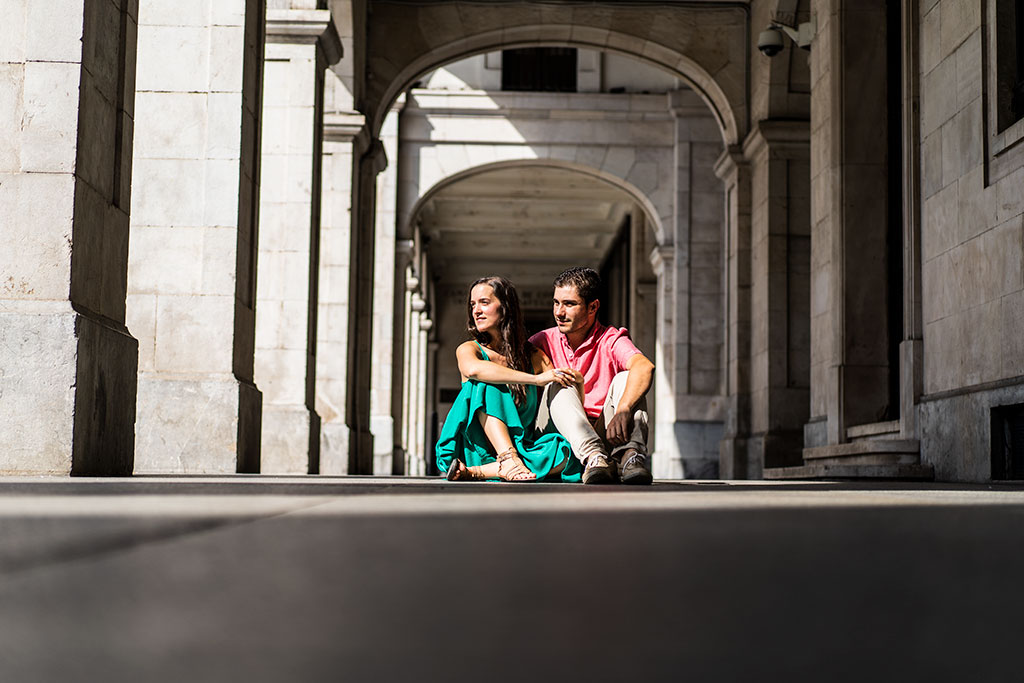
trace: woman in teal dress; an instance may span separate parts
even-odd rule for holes
[[[494,276],[479,279],[471,286],[467,308],[467,329],[472,339],[457,347],[456,356],[463,383],[442,428],[435,451],[438,468],[451,480],[500,479],[507,481],[558,480],[579,482],[582,470],[566,439],[555,431],[537,432],[535,425],[542,387],[555,382],[562,386],[576,386],[582,393],[583,375],[570,368],[554,368],[546,354],[528,343],[517,293],[512,283],[501,277]]]

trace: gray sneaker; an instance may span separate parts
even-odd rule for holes
[[[651,485],[653,478],[647,464],[647,456],[634,449],[629,449],[623,455],[623,462],[621,470],[621,479],[623,484],[632,485]]]
[[[604,455],[594,455],[589,459],[582,477],[582,482],[589,485],[610,484],[614,484],[616,480],[616,466],[613,460]]]

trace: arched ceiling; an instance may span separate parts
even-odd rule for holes
[[[521,289],[548,288],[553,277],[564,268],[573,265],[597,267],[607,253],[635,202],[626,192],[592,176],[557,167],[518,165],[474,174],[443,187],[423,204],[418,217],[422,235],[428,239],[432,275],[441,286],[463,287],[479,277],[492,274],[505,275]]]

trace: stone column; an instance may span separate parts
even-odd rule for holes
[[[437,327],[432,319],[428,319],[425,331],[426,337],[426,383],[424,395],[424,417],[425,421],[424,432],[425,436],[424,449],[425,468],[427,473],[436,473],[435,449],[436,439],[440,429],[440,425],[435,429],[435,417],[437,410],[437,369],[438,353],[440,346],[438,339]]]
[[[718,443],[721,437],[722,403],[720,396],[722,327],[721,300],[721,230],[722,214],[721,189],[712,169],[721,142],[718,128],[703,107],[696,113],[687,91],[669,93],[669,106],[675,125],[674,215],[670,226],[666,226],[665,242],[651,254],[652,265],[658,275],[658,312],[659,342],[656,363],[658,375],[655,428],[656,449],[652,465],[655,476],[663,478],[697,477],[712,478],[718,477]]]
[[[811,161],[812,187],[812,280],[811,420],[806,431],[807,447],[845,443],[847,427],[882,420],[889,401],[887,266],[887,178],[886,115],[885,5],[844,0],[814,0],[812,7],[818,25],[811,62],[812,90],[811,125],[814,150]]]
[[[320,453],[320,474],[347,474],[349,436],[346,421],[348,304],[349,288],[349,262],[353,150],[356,137],[364,132],[363,116],[355,112],[334,112],[325,115],[324,128],[322,190],[316,367],[316,412],[321,418]],[[328,72],[327,78],[332,79],[332,72]]]
[[[421,324],[425,319],[426,302],[418,291],[411,294],[411,313],[407,341],[409,352],[406,407],[404,421],[406,427],[404,441],[406,452],[406,462],[405,475],[422,476],[424,472],[424,467],[422,447],[421,419],[422,390],[424,371],[423,363],[425,355],[423,347],[424,335]]]
[[[654,391],[656,395],[654,403],[656,411],[653,416],[655,450],[652,456],[652,473],[659,478],[682,478],[684,474],[681,454],[673,434],[675,418],[675,388],[674,375],[676,339],[675,320],[673,314],[675,307],[675,251],[672,245],[661,245],[652,251],[650,257],[652,267],[657,278],[656,297],[656,338],[654,362],[656,369]]]
[[[748,447],[750,428],[750,304],[751,300],[750,175],[749,167],[738,148],[730,147],[723,152],[715,166],[715,173],[724,182],[726,221],[723,232],[725,236],[724,252],[726,265],[724,307],[726,315],[724,355],[726,371],[725,388],[727,402],[724,435],[720,445],[720,477],[728,479],[759,478],[761,474],[759,461],[749,456]]]
[[[179,7],[154,0],[140,2],[140,39],[128,305],[128,324],[140,340],[140,359],[136,472],[212,473],[255,472],[258,468],[261,397],[252,380],[254,332],[255,254],[259,193],[259,128],[264,3],[241,0],[201,2]]]
[[[744,155],[750,164],[751,182],[751,360],[750,387],[751,433],[749,445],[750,457],[763,468],[802,465],[803,427],[809,416],[809,306],[810,208],[809,185],[809,129],[807,121],[759,121],[744,143]]]
[[[320,418],[315,409],[315,360],[317,329],[324,78],[326,68],[340,59],[340,43],[327,10],[270,9],[267,13],[267,34],[264,89],[261,214],[257,300],[255,378],[264,395],[261,458],[262,473],[315,473],[319,471]]]
[[[378,176],[377,187],[378,200],[376,216],[373,320],[374,362],[371,390],[371,425],[374,447],[373,474],[389,474],[393,471],[394,442],[393,438],[394,420],[391,413],[392,395],[393,355],[395,347],[394,329],[395,323],[393,310],[395,274],[396,216],[398,164],[391,164]],[[397,159],[399,110],[405,100],[400,100],[386,118],[380,136],[387,158]]]
[[[901,29],[902,33],[902,123],[903,153],[902,159],[903,181],[903,290],[904,294],[903,333],[900,349],[900,437],[906,439],[915,439],[919,437],[917,409],[923,390],[923,328],[921,230],[921,149],[919,95],[921,75],[919,54],[919,2],[912,0],[903,0],[902,5]]]
[[[0,118],[0,444],[0,474],[127,475],[132,473],[138,344],[125,327],[125,311],[137,26],[135,2],[63,0],[53,3],[7,3],[0,26],[0,80],[4,82]]]
[[[380,140],[367,140],[354,157],[353,168],[353,205],[350,250],[351,254],[348,339],[348,383],[346,401],[346,418],[350,433],[349,472],[355,474],[369,474],[373,472],[373,436],[370,423],[371,389],[374,360],[372,354],[372,333],[374,294],[374,259],[376,204],[376,176],[387,167],[387,158]]]
[[[430,378],[432,369],[430,333],[434,325],[427,309],[420,316],[418,330],[417,351],[419,356],[417,362],[419,370],[416,385],[415,422],[416,428],[414,440],[418,474],[425,475],[428,470],[427,456],[428,448],[428,413],[429,397],[432,386]]]
[[[413,239],[400,239],[396,241],[395,257],[394,302],[394,324],[393,337],[396,346],[393,351],[392,376],[393,388],[391,413],[393,417],[393,450],[392,473],[404,475],[407,451],[405,409],[408,392],[409,344],[408,331],[411,320],[411,288],[418,286],[418,280],[411,275],[411,266],[415,245]]]

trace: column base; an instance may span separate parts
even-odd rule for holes
[[[761,434],[753,435],[748,438],[748,450],[751,459],[759,463],[762,472],[768,468],[798,466],[803,464],[803,429],[797,430],[774,430]]]
[[[396,475],[405,475],[406,452],[403,448],[397,447],[393,449],[392,460],[392,469],[391,474]]]
[[[340,475],[347,474],[349,469],[349,449],[350,435],[349,428],[345,423],[331,422],[326,422],[321,425],[320,438],[320,462],[319,473],[326,475]]]
[[[224,378],[190,379],[169,378],[144,372],[139,378],[138,425],[136,436],[136,473],[196,474],[254,473],[259,471],[262,394],[254,385],[229,376]]]
[[[373,475],[390,475],[394,469],[393,460],[393,441],[394,419],[389,415],[371,415],[371,431],[373,435]]]
[[[371,431],[350,427],[349,468],[349,474],[373,474],[373,453],[374,437]]]
[[[261,461],[260,472],[266,474],[315,474],[319,472],[320,416],[315,411],[305,406],[282,405],[264,405],[261,451]]]
[[[718,445],[722,437],[723,425],[719,422],[687,421],[676,421],[670,424],[656,425],[656,439],[657,447],[652,457],[652,474],[658,479],[715,479],[719,478],[720,462]]]
[[[12,475],[50,475],[126,476],[132,473],[138,344],[122,325],[73,310],[68,303],[58,313],[0,313],[0,412],[4,417],[0,426],[0,473]]]
[[[763,470],[760,461],[756,456],[748,437],[742,436],[729,436],[722,439],[719,444],[719,475],[721,479],[761,479]]]

